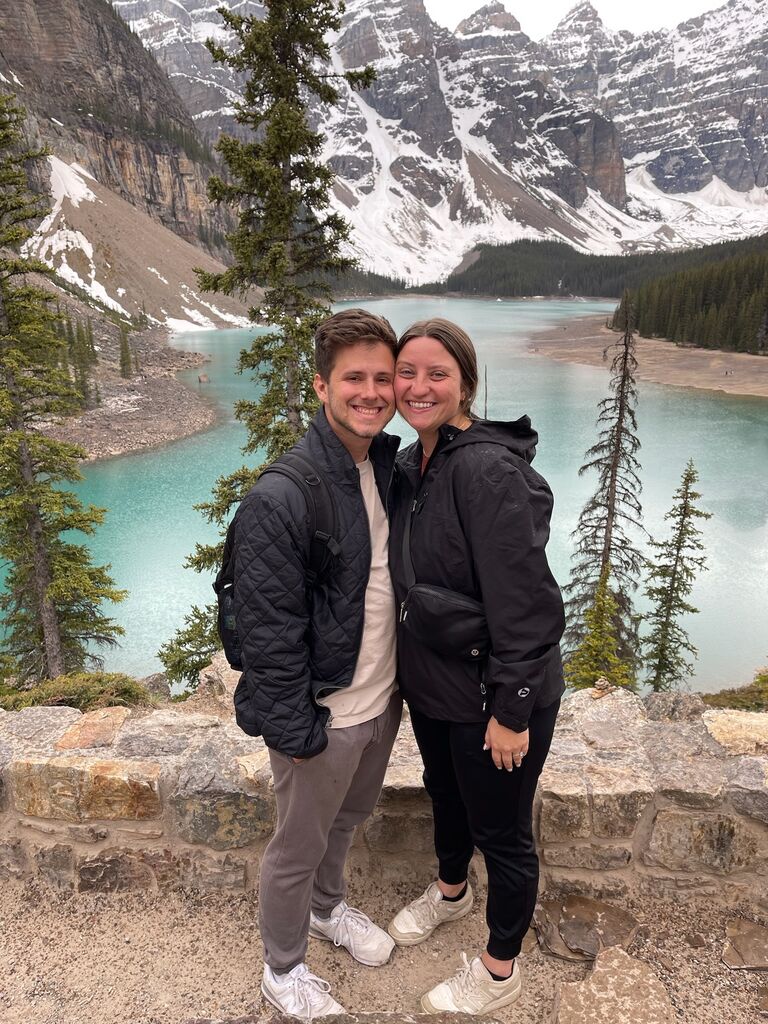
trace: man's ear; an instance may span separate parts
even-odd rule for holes
[[[320,402],[324,404],[327,400],[327,382],[323,379],[319,373],[316,373],[313,382],[313,388]]]

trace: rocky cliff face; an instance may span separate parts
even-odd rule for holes
[[[327,137],[324,157],[336,172],[335,203],[352,223],[355,248],[369,268],[419,281],[445,275],[476,243],[539,237],[562,239],[585,251],[614,252],[700,244],[768,229],[768,12],[764,0],[738,0],[669,31],[634,34],[607,31],[590,3],[578,4],[547,39],[534,43],[500,2],[485,4],[451,33],[431,22],[421,0],[349,0],[341,28],[332,43],[333,65],[338,72],[374,63],[378,77],[373,87],[359,95],[344,89],[338,109],[314,108],[311,116]],[[223,132],[240,133],[232,112],[243,85],[228,69],[214,66],[204,44],[206,37],[229,43],[217,14],[201,0],[112,0],[114,6],[157,57],[173,85],[148,60],[127,28],[118,35],[104,0],[21,0],[12,13],[2,15],[21,39],[26,31],[42,34],[36,50],[71,49],[67,99],[45,106],[47,134],[64,129],[71,159],[96,128],[99,95],[114,97],[112,119],[86,147],[87,165],[98,177],[184,232],[194,220],[199,167],[170,145],[158,124],[170,124],[187,139],[196,128],[210,144]],[[77,77],[75,56],[103,45],[108,25],[107,69]],[[138,117],[151,126],[135,151],[122,140]],[[86,9],[105,25],[79,26],[72,14]],[[241,0],[238,12],[260,16],[264,8],[254,0]],[[46,14],[42,26],[25,27],[31,11]],[[141,69],[131,75],[133,51]],[[174,86],[192,117],[180,107]]]
[[[211,172],[211,159],[185,106],[156,61],[105,0],[17,0],[0,6],[0,87],[15,91],[29,113],[30,127],[63,161],[81,164],[99,182],[184,238],[196,241],[199,234],[212,233],[214,226],[205,194],[206,182]]]
[[[716,178],[739,193],[768,186],[768,8],[763,0],[732,0],[722,7],[681,24],[675,29],[637,35],[607,32],[591,3],[577,5],[543,43],[539,52],[569,99],[602,110],[621,130],[623,154],[629,168],[646,168],[654,184],[665,193],[697,192]]]

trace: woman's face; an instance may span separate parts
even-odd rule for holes
[[[439,341],[431,337],[423,336],[409,340],[401,351],[397,359],[394,384],[397,409],[406,421],[421,434],[434,432],[445,423],[461,421],[462,384],[459,364]]]

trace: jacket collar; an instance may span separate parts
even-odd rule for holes
[[[354,460],[345,446],[328,422],[324,408],[321,408],[311,422],[305,437],[305,442],[311,454],[321,467],[341,482],[347,479],[358,486],[359,476]],[[382,432],[372,439],[368,454],[374,466],[375,475],[380,486],[384,484],[385,489],[393,468],[396,454],[400,443],[400,437]]]

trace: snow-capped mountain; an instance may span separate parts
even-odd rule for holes
[[[336,202],[354,226],[354,243],[368,268],[422,282],[446,274],[479,242],[539,237],[563,239],[583,251],[612,252],[691,245],[768,230],[768,146],[765,123],[768,112],[768,6],[764,0],[732,0],[723,7],[670,30],[640,34],[607,32],[591,4],[577,5],[545,41],[534,43],[501,3],[486,4],[451,33],[430,20],[421,0],[349,0],[341,30],[333,41],[333,64],[339,72],[372,63],[378,72],[373,87],[360,94],[345,90],[340,107],[313,112],[327,137],[325,157],[337,173]],[[216,14],[201,0],[112,0],[115,7],[154,52],[206,137],[239,130],[232,116],[240,85],[227,69],[213,66],[203,41],[210,35],[227,42]],[[260,4],[242,0],[238,12],[260,14]]]
[[[555,78],[570,98],[600,109],[621,130],[623,154],[628,168],[645,167],[654,183],[665,193],[697,192],[716,178],[741,193],[768,185],[768,6],[764,0],[732,0],[721,8],[680,24],[676,29],[640,34],[606,32],[594,7],[586,2],[573,9],[551,36],[542,41],[541,51]]]

